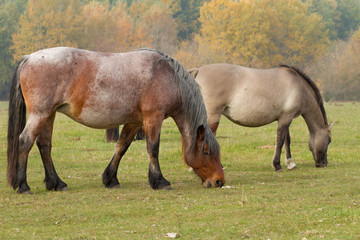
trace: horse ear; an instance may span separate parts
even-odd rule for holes
[[[204,125],[200,125],[197,130],[197,141],[202,142],[204,140],[205,136],[205,129]]]
[[[208,155],[209,155],[209,150],[208,143],[206,142],[204,142],[205,136],[205,132],[206,130],[204,125],[200,125],[198,128],[197,133],[197,143],[198,147],[202,146],[202,150],[203,154]]]
[[[328,127],[329,132],[333,127],[335,123],[336,122],[332,122]]]
[[[218,127],[219,123],[220,122],[216,122],[214,123],[209,126],[210,128],[210,129],[214,135],[216,135],[216,131]]]

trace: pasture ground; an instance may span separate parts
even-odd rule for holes
[[[18,195],[7,185],[6,174],[6,146],[8,102],[0,102],[0,239],[165,239],[168,233],[177,233],[178,239],[360,239],[360,165],[359,161],[360,127],[360,103],[348,103],[326,104],[329,122],[336,121],[332,134],[332,140],[328,153],[328,168],[319,169],[315,168],[311,153],[308,149],[308,131],[302,117],[295,119],[290,128],[292,140],[292,154],[298,168],[292,171],[274,172],[271,166],[276,133],[276,123],[260,128],[246,128],[235,125],[223,117],[218,131],[218,140],[220,144],[226,180],[225,189],[205,189],[196,175],[186,170],[181,160],[181,146],[179,133],[172,119],[167,119],[163,124],[160,147],[160,163],[164,175],[172,184],[174,191],[155,191],[150,188],[147,180],[148,160],[144,141],[133,142],[120,165],[118,176],[122,189],[104,189],[101,180],[101,175],[113,154],[114,144],[104,143],[104,130],[90,129],[78,124],[61,114],[57,114],[54,131],[52,156],[59,176],[68,184],[70,191],[66,192],[46,191],[43,183],[44,173],[38,149],[34,146],[29,156],[28,169],[28,181],[34,195]],[[281,165],[285,168],[283,152]]]

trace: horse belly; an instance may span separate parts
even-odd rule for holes
[[[294,89],[282,95],[269,91],[266,89],[260,89],[263,91],[240,91],[224,111],[224,115],[233,121],[240,125],[251,127],[259,127],[276,121],[285,116],[289,116],[293,118],[299,116],[299,104],[298,95],[296,94]],[[286,91],[279,91],[283,93]]]
[[[279,116],[279,108],[278,104],[271,104],[264,98],[246,98],[246,96],[239,96],[231,102],[228,106],[224,111],[223,114],[232,121],[240,125],[250,127],[257,127],[265,125],[277,120],[278,120]]]
[[[83,109],[82,114],[80,115],[78,120],[82,122],[84,125],[95,128],[110,128],[118,126],[123,124],[126,122],[130,121],[131,117],[131,112],[129,112],[126,108],[126,107],[114,109],[110,108],[102,107],[104,108],[87,108]]]
[[[125,123],[131,121],[132,115],[126,108],[119,108],[115,110],[111,110],[105,106],[106,107],[100,108],[84,108],[79,116],[75,117],[71,112],[70,107],[62,107],[57,111],[63,113],[75,121],[84,125],[92,128],[105,129],[116,127]],[[136,121],[135,119],[132,121]]]
[[[134,121],[141,121],[135,117],[139,115],[136,113],[136,105],[137,101],[134,100],[130,101],[125,101],[126,97],[123,96],[121,99],[117,94],[113,94],[107,93],[99,93],[98,96],[94,96],[86,101],[80,111],[77,109],[76,104],[69,103],[56,110],[65,114],[74,120],[80,123],[89,127],[96,128],[105,129],[119,126],[127,122]]]
[[[266,125],[277,120],[276,116],[272,114],[271,115],[267,115],[257,109],[253,109],[252,111],[244,110],[240,110],[235,111],[231,110],[226,110],[224,113],[225,116],[232,121],[240,125],[248,127],[259,127],[265,125]]]

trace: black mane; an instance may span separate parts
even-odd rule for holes
[[[324,106],[322,97],[319,89],[313,80],[306,74],[302,71],[294,67],[282,64],[281,63],[280,67],[284,67],[292,70],[296,72],[301,77],[310,85],[314,92],[316,96],[316,100],[318,104],[322,114],[324,121],[325,125],[328,126],[328,123],[326,114]]]

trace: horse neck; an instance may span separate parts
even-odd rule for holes
[[[317,102],[313,99],[312,98],[308,98],[307,104],[303,105],[305,106],[305,110],[302,115],[308,127],[310,134],[311,135],[312,135],[321,130],[327,129],[327,125],[324,119],[324,117]]]

